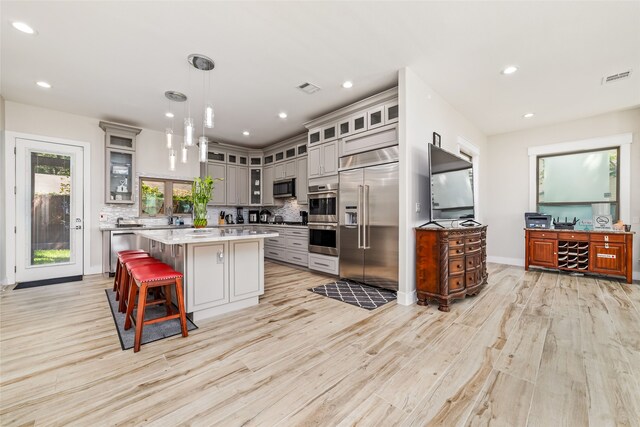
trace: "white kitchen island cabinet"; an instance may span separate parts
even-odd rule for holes
[[[278,237],[278,232],[260,231],[244,231],[240,228],[226,228],[224,229],[184,229],[144,231],[135,231],[142,237],[148,239],[151,255],[168,264],[184,274],[184,290],[186,310],[192,320],[196,321],[259,304],[259,296],[264,293],[264,238]]]

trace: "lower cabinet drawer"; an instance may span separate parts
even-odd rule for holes
[[[285,231],[285,235],[294,237],[298,237],[306,239],[308,239],[308,229],[303,229],[298,228],[294,229],[286,229]]]
[[[304,253],[293,251],[287,250],[285,254],[285,261],[290,263],[307,267],[308,265],[308,253]]]
[[[561,240],[585,241],[589,241],[589,235],[585,233],[562,232],[558,232],[558,239]]]
[[[324,272],[329,274],[338,275],[339,273],[339,264],[338,257],[333,257],[319,254],[309,253],[308,258],[309,259],[308,268],[314,270]]]
[[[459,256],[465,253],[465,249],[464,245],[459,245],[461,246],[450,246],[449,249],[449,255],[450,257]]]
[[[293,237],[287,236],[285,240],[286,244],[286,248],[289,249],[303,250],[306,251],[308,250],[308,238]]]
[[[479,273],[479,270],[474,270],[470,271],[465,272],[465,283],[466,287],[471,287],[475,286],[478,282]]]
[[[452,275],[458,273],[464,272],[465,268],[465,261],[464,257],[458,257],[454,258],[450,258],[449,261],[449,274]]]
[[[281,235],[277,237],[271,237],[265,238],[265,245],[268,246],[279,246],[284,247],[285,245],[285,237]]]
[[[449,293],[455,293],[465,289],[465,278],[464,274],[457,274],[459,275],[450,276],[449,279]]]
[[[591,241],[600,242],[610,242],[625,243],[625,234],[617,234],[595,233],[591,233],[591,238],[590,236]]]
[[[274,259],[278,260],[285,261],[286,257],[284,249],[278,248],[269,247],[265,247],[264,252],[265,259],[266,258]]]
[[[478,255],[466,256],[466,260],[465,264],[467,269],[473,269],[480,266],[481,262],[481,257],[479,253]]]

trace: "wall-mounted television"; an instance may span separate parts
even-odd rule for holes
[[[429,148],[429,165],[431,221],[446,220],[461,220],[474,219],[475,215],[474,204],[473,177],[473,170],[472,163],[430,143]]]

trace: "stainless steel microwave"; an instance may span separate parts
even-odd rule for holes
[[[289,179],[281,180],[273,183],[273,198],[288,198],[295,197],[295,178],[291,178]]]

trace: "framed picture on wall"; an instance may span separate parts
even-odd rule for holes
[[[436,147],[441,147],[441,137],[438,133],[434,132],[433,133],[433,145],[438,146]]]

